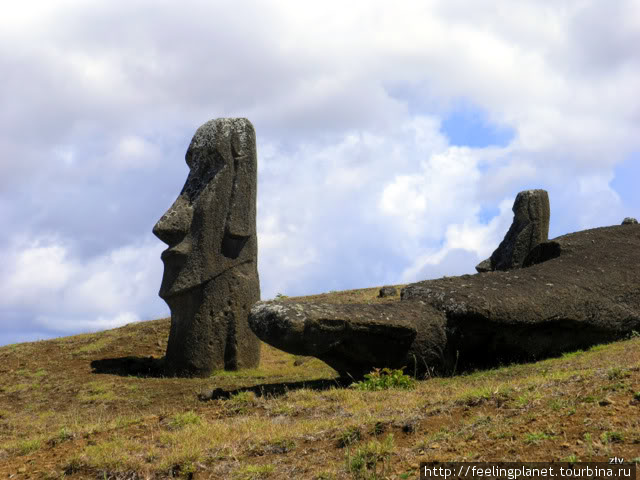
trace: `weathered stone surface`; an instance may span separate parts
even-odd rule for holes
[[[632,217],[627,217],[623,219],[622,225],[633,224],[638,224],[638,220]]]
[[[409,372],[421,374],[429,370],[441,370],[446,362],[444,349],[446,345],[445,326],[445,317],[434,309],[419,302],[398,302],[382,304],[345,304],[266,302],[259,302],[253,307],[249,316],[249,324],[260,339],[284,351],[298,355],[310,355],[321,359],[344,376],[359,378],[376,367],[406,368]]]
[[[459,352],[458,369],[489,366],[502,362],[534,360],[622,338],[640,329],[640,224],[599,228],[568,234],[537,245],[526,258],[521,269],[510,271],[452,277],[415,283],[404,288],[401,293],[402,300],[422,300],[446,315],[448,348]]]
[[[198,128],[188,148],[185,159],[190,171],[183,189],[175,202],[154,226],[153,233],[169,247],[161,255],[165,268],[159,294],[170,306],[172,319],[165,361],[168,375],[207,376],[216,368],[234,369],[257,366],[259,359],[259,342],[248,326],[247,318],[250,308],[260,297],[257,263],[256,214],[257,165],[255,130],[251,123],[244,118],[224,118],[210,121]]]
[[[412,284],[402,289],[400,302],[373,304],[258,303],[252,310],[249,319],[250,326],[262,340],[293,354],[314,356],[323,360],[343,375],[362,376],[374,367],[407,368],[409,373],[456,372],[513,362],[536,360],[626,337],[634,330],[640,330],[640,224],[599,228],[568,234],[536,245],[522,262],[522,269],[449,277]]]
[[[490,257],[476,266],[478,273],[497,270],[508,270],[520,268],[528,253],[538,244],[547,240],[548,236],[550,212],[548,193],[544,190],[538,189],[522,191],[518,194],[512,208],[514,215],[513,222],[503,240]]]
[[[391,286],[384,286],[380,288],[378,296],[379,298],[383,298],[397,295],[397,291],[395,287]]]
[[[479,263],[475,268],[478,273],[482,273],[492,271],[491,260],[492,259],[488,258]]]

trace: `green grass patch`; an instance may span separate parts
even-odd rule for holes
[[[271,476],[275,469],[274,465],[268,464],[263,465],[247,465],[239,469],[234,472],[234,480],[259,480],[267,478]]]
[[[554,435],[543,432],[532,432],[525,434],[524,439],[525,443],[529,444],[533,444],[537,445],[541,443],[545,440],[551,439]]]
[[[384,441],[372,440],[365,445],[354,450],[354,452],[347,451],[345,460],[347,472],[351,474],[354,478],[368,478],[372,479],[385,478],[389,458],[393,452],[394,446],[394,439],[392,434],[389,434]]]
[[[182,413],[177,414],[172,417],[168,424],[169,428],[175,430],[183,428],[189,425],[200,425],[202,421],[200,417],[195,412],[191,411],[187,411]]]
[[[577,351],[570,352],[566,352],[562,354],[562,358],[565,359],[572,359],[580,356],[585,353],[584,352],[583,350],[575,350]]]
[[[112,389],[112,385],[105,384],[97,381],[87,383],[85,391],[78,393],[77,398],[81,403],[111,403],[119,400],[119,398]]]
[[[626,378],[630,376],[631,376],[631,372],[626,368],[618,367],[612,367],[614,368],[610,368],[607,372],[607,376],[609,380],[618,380]]]
[[[19,442],[16,449],[16,453],[21,456],[29,454],[40,449],[42,443],[40,439],[30,439]]]
[[[76,435],[72,431],[65,427],[62,427],[55,436],[50,439],[47,443],[51,446],[54,446],[60,443],[73,439]]]
[[[224,402],[224,407],[230,412],[236,414],[242,414],[247,412],[250,408],[256,404],[256,396],[254,392],[250,391],[244,391],[236,394]]]
[[[33,385],[29,383],[19,383],[17,384],[4,387],[4,393],[8,394],[25,392],[26,391]]]
[[[521,408],[525,408],[533,404],[541,398],[541,394],[537,392],[526,392],[521,395],[517,397],[515,402],[517,406]]]
[[[128,440],[118,435],[108,440],[99,442],[93,445],[87,446],[82,453],[80,463],[96,469],[120,470],[139,467],[143,460],[140,454],[144,453],[144,447],[139,443],[132,440]]]
[[[72,354],[80,354],[93,353],[104,349],[112,343],[114,339],[110,336],[104,336],[100,337],[96,340],[73,351]]]
[[[458,399],[456,403],[465,405],[470,406],[476,406],[481,404],[491,399],[494,393],[494,389],[490,387],[479,387],[481,388],[470,389],[461,394]]]
[[[247,379],[251,378],[260,379],[265,378],[270,375],[268,371],[260,367],[256,368],[236,370],[217,370],[212,373],[212,377],[217,377],[239,379]]]
[[[622,433],[615,431],[606,431],[608,432],[603,432],[600,437],[601,440],[603,444],[616,443],[622,443],[624,440],[624,436]]]

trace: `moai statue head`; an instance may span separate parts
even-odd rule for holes
[[[504,271],[521,268],[527,256],[535,246],[548,240],[550,213],[550,208],[548,192],[540,189],[520,191],[517,195],[513,207],[514,217],[511,225],[503,240],[489,258],[477,265],[476,269],[479,273],[498,270]]]
[[[190,171],[183,189],[174,203],[154,226],[153,233],[170,247],[161,254],[165,269],[159,296],[165,299],[204,283],[223,271],[245,260],[254,258],[257,252],[256,243],[248,241],[256,236],[256,181],[257,165],[254,127],[246,118],[211,120],[198,128],[188,148],[185,158]]]
[[[256,206],[257,174],[256,134],[251,123],[243,118],[211,120],[198,128],[188,148],[185,159],[190,171],[185,184],[177,199],[155,225],[152,232],[169,247],[161,254],[165,267],[159,294],[169,305],[172,315],[172,324],[166,358],[169,369],[179,373],[205,375],[215,368],[238,368],[257,365],[259,343],[247,325],[247,315],[253,303],[259,300],[259,283],[257,267]],[[242,348],[250,350],[243,361]]]

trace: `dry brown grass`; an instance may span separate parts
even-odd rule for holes
[[[148,378],[91,372],[91,361],[109,358],[163,356],[168,335],[169,319],[137,323],[106,332],[0,347],[0,476],[16,478],[146,478],[285,479],[417,478],[419,461],[497,461],[604,460],[612,456],[640,460],[640,337],[532,364],[515,365],[461,376],[418,381],[415,389],[368,392],[337,386],[330,389],[292,388],[280,395],[260,395],[260,391],[238,391],[228,399],[201,401],[197,396],[216,387],[226,391],[287,382],[311,382],[335,377],[335,372],[317,359],[301,359],[263,344],[260,368],[236,372],[220,372],[207,379]],[[295,301],[369,302],[398,300],[374,298],[378,289],[364,289],[299,298]]]

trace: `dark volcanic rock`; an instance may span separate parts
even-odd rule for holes
[[[562,236],[535,246],[523,263],[526,268],[510,271],[452,277],[415,283],[402,290],[401,300],[422,300],[447,315],[447,347],[459,353],[458,369],[496,365],[496,363],[538,359],[622,338],[640,327],[640,225],[626,225],[592,229]]]
[[[395,287],[391,286],[384,286],[380,288],[378,296],[379,298],[383,298],[397,295],[397,291]]]
[[[623,219],[622,225],[633,224],[638,224],[638,220],[632,217],[627,217]]]
[[[170,307],[172,320],[165,361],[168,375],[207,376],[216,368],[233,369],[256,366],[259,361],[259,341],[249,328],[247,321],[249,309],[260,297],[257,263],[256,213],[257,161],[255,132],[251,122],[242,118],[223,118],[210,121],[198,128],[185,155],[189,174],[183,189],[175,202],[156,224],[152,232],[170,247],[161,254],[165,269],[159,294]]]
[[[545,190],[537,189],[523,191],[518,194],[512,208],[514,215],[513,222],[503,240],[490,257],[476,266],[476,270],[481,273],[489,271],[502,270],[508,270],[520,268],[529,252],[538,244],[547,240],[548,236],[550,211],[548,194]]]
[[[444,315],[420,302],[399,302],[383,304],[324,304],[302,303],[260,302],[253,307],[249,316],[249,324],[260,339],[284,351],[298,355],[310,355],[321,359],[344,376],[361,377],[376,367],[406,368],[408,372],[420,375],[429,371],[441,371],[447,362],[444,350],[446,344]]]

